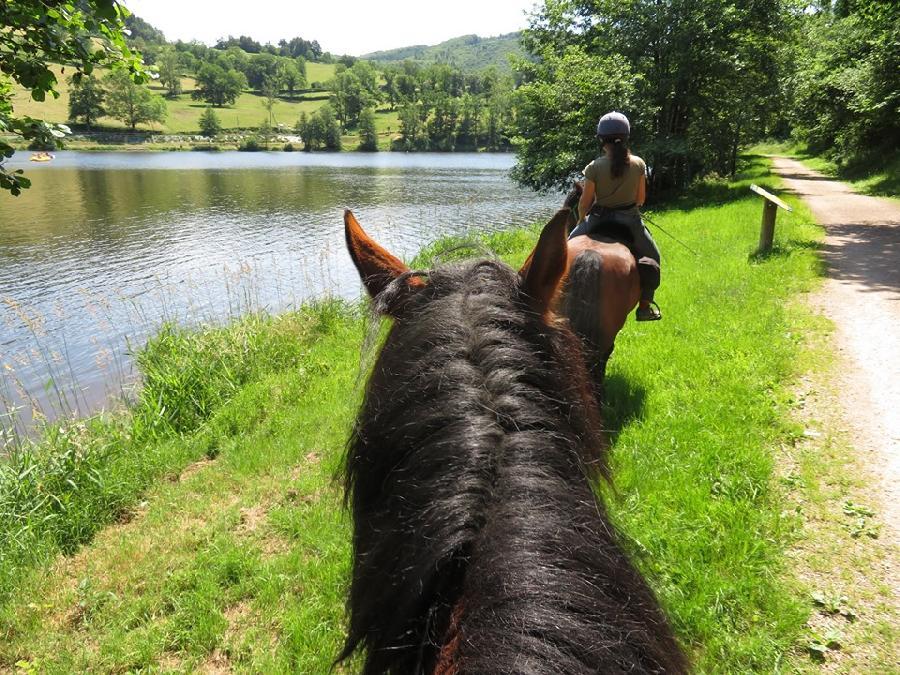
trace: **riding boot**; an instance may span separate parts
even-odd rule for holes
[[[638,259],[637,266],[641,289],[641,296],[642,300],[652,300],[655,290],[660,286],[661,274],[659,262],[649,257],[645,256]]]

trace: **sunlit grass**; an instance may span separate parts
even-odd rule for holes
[[[359,397],[360,347],[369,322],[357,307],[328,302],[277,318],[249,317],[229,327],[190,332],[170,326],[151,341],[139,360],[149,382],[128,416],[63,428],[5,468],[0,484],[0,523],[19,523],[0,532],[3,602],[0,609],[0,668],[21,662],[40,671],[234,668],[254,672],[326,672],[342,640],[349,529],[333,479]],[[756,258],[760,206],[748,183],[775,186],[757,157],[737,181],[706,184],[653,219],[701,253],[699,259],[660,233],[655,234],[663,252],[662,323],[626,325],[609,366],[607,425],[610,429],[617,494],[605,495],[636,559],[659,594],[700,672],[773,672],[799,639],[808,610],[787,578],[783,551],[796,533],[772,470],[779,448],[798,436],[786,410],[786,386],[799,367],[795,360],[805,319],[788,312],[786,299],[810,286],[818,271],[815,248],[819,233],[802,205],[779,217],[774,253]],[[534,244],[536,228],[485,236],[479,244],[518,266]],[[416,262],[453,257],[446,244],[430,247]],[[61,555],[91,541],[74,556]]]
[[[195,85],[194,79],[182,78],[183,93],[173,98],[166,98],[168,115],[164,124],[138,125],[139,130],[153,130],[165,133],[178,133],[199,134],[199,119],[207,106],[203,101],[195,101],[190,97]],[[15,85],[13,92],[13,106],[16,114],[34,116],[54,122],[66,122],[68,118],[69,85],[67,75],[60,72],[59,67],[53,67],[58,79],[59,99],[48,96],[44,103],[32,100],[29,93]],[[265,98],[254,92],[244,91],[233,105],[215,109],[223,129],[258,128],[268,117],[268,113],[263,104]],[[293,101],[283,97],[277,100],[273,109],[274,121],[293,129],[301,112],[312,113],[327,102],[328,91],[303,95],[298,94]],[[310,64],[306,67],[316,76],[308,80],[325,82],[333,76],[335,66],[331,64]],[[119,120],[105,117],[99,120],[99,125],[105,130],[126,130],[127,126]],[[165,93],[164,88],[157,83],[150,86],[152,90],[161,95]]]

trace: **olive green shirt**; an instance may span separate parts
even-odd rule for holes
[[[586,179],[591,180],[595,186],[595,205],[611,208],[618,208],[636,203],[639,185],[646,172],[646,165],[640,157],[632,154],[629,158],[629,164],[620,178],[613,178],[611,172],[611,159],[604,154],[595,159],[585,167],[584,172]]]

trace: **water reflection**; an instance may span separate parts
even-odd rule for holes
[[[26,167],[34,186],[18,198],[0,199],[0,397],[22,404],[30,397],[46,409],[60,404],[48,377],[69,394],[69,407],[83,413],[99,405],[131,375],[126,343],[139,343],[163,321],[220,322],[251,308],[278,311],[324,293],[356,298],[360,290],[356,275],[343,249],[341,209],[351,206],[372,234],[399,253],[410,257],[424,244],[444,235],[506,228],[548,218],[560,200],[556,195],[539,195],[517,188],[507,177],[513,159],[507,155],[403,155],[398,153],[318,155],[295,153],[156,153],[147,155],[60,153],[51,165]]]

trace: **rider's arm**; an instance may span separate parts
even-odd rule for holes
[[[581,222],[593,206],[595,195],[595,184],[591,179],[586,179],[584,183],[582,195],[579,202],[578,213],[579,211],[579,217],[578,221]]]
[[[637,193],[635,202],[638,206],[642,206],[644,204],[646,197],[646,176],[642,175],[638,183]]]

